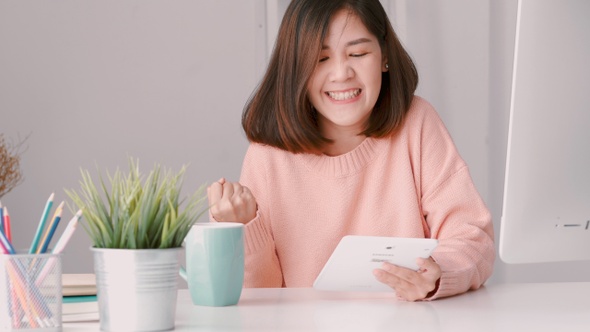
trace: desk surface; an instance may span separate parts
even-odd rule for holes
[[[187,290],[179,290],[175,331],[375,331],[515,331],[590,331],[590,282],[572,283],[493,284],[465,294],[429,302],[400,302],[390,294],[376,293],[347,293],[318,291],[306,288],[274,289],[244,289],[238,305],[227,307],[206,307],[193,305]],[[99,322],[64,324],[63,331],[99,331]]]

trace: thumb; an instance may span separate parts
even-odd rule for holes
[[[210,185],[207,189],[207,194],[209,202],[210,207],[211,206],[215,204],[221,199],[223,192],[223,185],[219,182],[214,182],[214,183]]]

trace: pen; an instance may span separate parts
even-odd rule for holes
[[[63,211],[64,201],[57,208],[50,225],[49,225],[41,242],[41,246],[37,248],[37,253],[45,253],[50,243],[56,229],[61,219],[61,215]]]
[[[46,223],[49,212],[53,204],[54,193],[52,193],[48,199],[43,213],[41,218],[34,238],[29,251],[30,254],[36,253],[39,244],[40,238]]]

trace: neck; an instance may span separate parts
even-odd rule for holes
[[[362,135],[355,135],[353,136],[348,136],[333,138],[332,137],[333,143],[326,145],[322,152],[326,155],[331,156],[337,156],[345,154],[353,150],[365,140],[366,136]]]

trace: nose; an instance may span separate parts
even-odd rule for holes
[[[347,59],[334,59],[336,60],[331,62],[332,65],[330,69],[330,77],[331,81],[337,82],[341,81],[345,81],[354,76],[354,71]]]

